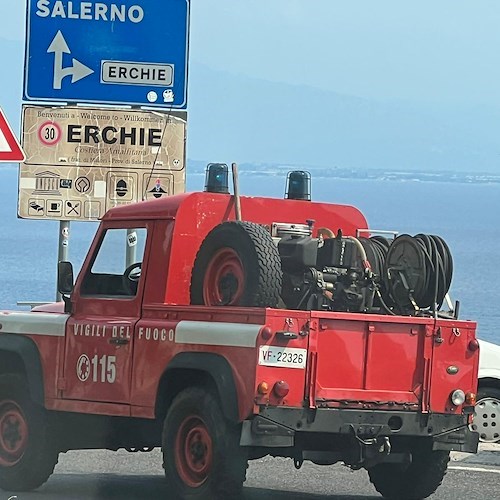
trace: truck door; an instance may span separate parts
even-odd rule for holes
[[[137,228],[137,224],[128,228],[121,223],[119,228],[116,222],[107,222],[102,225],[96,237],[82,269],[72,296],[73,312],[67,324],[66,346],[64,371],[63,398],[76,400],[117,403],[129,403],[130,399],[131,366],[133,353],[134,329],[140,317],[145,274],[147,263],[147,224]]]

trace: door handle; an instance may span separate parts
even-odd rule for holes
[[[113,338],[109,340],[110,345],[111,344],[120,345],[125,345],[129,343],[129,339],[123,338]]]

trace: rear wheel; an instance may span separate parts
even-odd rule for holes
[[[370,480],[374,485],[376,489],[383,497],[391,499],[418,500],[425,499],[436,491],[446,474],[449,457],[449,451],[432,451],[431,447],[427,445],[418,447],[412,454],[412,461],[410,465],[382,463],[368,470]]]
[[[18,375],[5,374],[0,376],[0,488],[12,491],[28,491],[36,488],[48,480],[53,471],[58,459],[58,453],[51,443],[46,411],[33,403],[29,398],[29,391],[23,378]]]
[[[268,307],[276,307],[280,298],[282,279],[281,261],[278,250],[269,232],[260,225],[248,222],[232,221],[218,225],[207,235],[200,248],[196,257],[192,273],[191,288],[191,304],[198,305],[218,306],[222,305]]]
[[[204,389],[193,387],[182,391],[174,400],[165,419],[163,434],[163,453],[165,474],[174,499],[209,500],[223,498],[239,498],[246,473],[247,459],[245,452],[240,448],[238,426],[227,421],[224,416],[215,397]]]

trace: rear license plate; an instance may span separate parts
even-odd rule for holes
[[[306,367],[307,355],[307,350],[298,348],[287,348],[271,346],[260,346],[259,351],[259,365],[303,369]]]

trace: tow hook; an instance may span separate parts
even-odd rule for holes
[[[295,469],[299,470],[302,467],[304,460],[301,455],[301,457],[299,458],[293,458],[294,464]]]
[[[363,467],[368,469],[380,462],[382,458],[390,454],[392,448],[389,437],[385,436],[380,436],[375,438],[363,439],[358,436],[356,436],[359,446],[359,455],[357,463],[350,466],[353,470],[357,470]]]

